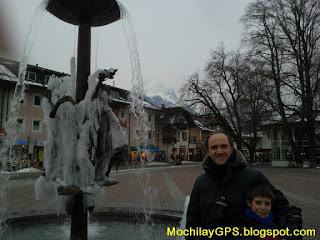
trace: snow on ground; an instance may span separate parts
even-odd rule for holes
[[[32,173],[43,172],[40,170],[32,167],[30,168],[24,168],[17,171],[17,172],[22,173]]]

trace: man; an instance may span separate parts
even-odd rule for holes
[[[207,149],[208,153],[203,162],[205,173],[199,176],[196,180],[190,197],[190,201],[187,212],[187,218],[186,229],[200,227],[203,229],[211,229],[219,227],[237,227],[242,226],[242,219],[241,214],[246,206],[246,192],[253,186],[259,184],[268,184],[272,190],[275,196],[274,209],[275,216],[281,215],[281,210],[288,205],[288,202],[281,192],[275,189],[264,176],[261,172],[246,168],[246,161],[244,157],[240,152],[233,148],[230,140],[227,135],[221,132],[216,132],[209,137],[207,144]],[[234,239],[231,234],[225,239]],[[194,239],[197,237],[189,237],[189,239]],[[221,235],[218,239],[223,239]]]

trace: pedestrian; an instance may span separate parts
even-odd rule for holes
[[[186,229],[194,228],[211,229],[219,227],[237,227],[243,224],[241,216],[243,210],[246,206],[246,194],[251,187],[258,184],[267,184],[271,189],[275,197],[274,204],[275,222],[278,223],[277,216],[281,214],[281,210],[288,205],[288,202],[282,193],[271,185],[266,177],[261,172],[247,168],[246,160],[241,152],[233,148],[230,138],[224,132],[214,132],[207,141],[207,155],[203,162],[204,173],[197,178],[195,182],[191,193],[189,206],[187,212],[187,218]],[[188,237],[188,239],[202,239],[204,238]],[[230,239],[230,236],[226,236],[226,239]],[[217,238],[223,239],[221,236]]]
[[[170,157],[171,161],[171,164],[174,165],[175,165],[176,161],[178,156],[177,156],[175,151],[173,151]]]

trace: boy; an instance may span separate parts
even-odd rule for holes
[[[272,208],[272,202],[274,199],[274,195],[272,191],[268,186],[269,185],[261,184],[252,188],[247,194],[247,204],[249,208],[244,209],[244,221],[247,228],[251,227],[255,229],[274,229],[275,225],[273,221],[273,213],[271,212]],[[267,236],[263,238],[257,237],[252,236],[253,239],[260,239],[269,240],[278,239],[276,240],[282,239],[279,237],[273,238]]]

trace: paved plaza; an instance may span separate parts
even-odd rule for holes
[[[152,168],[143,170],[139,169],[129,169],[112,172],[111,176],[121,182],[119,184],[109,187],[104,187],[105,193],[95,211],[106,211],[111,208],[122,209],[132,209],[141,210],[143,207],[153,209],[154,211],[169,212],[181,215],[183,211],[184,200],[187,194],[189,195],[196,177],[202,172],[202,167],[198,164],[196,165],[188,165]],[[261,171],[268,177],[275,187],[281,189],[292,205],[300,207],[303,211],[304,227],[316,229],[318,237],[320,232],[319,214],[320,212],[320,169],[300,169],[278,168],[256,168]],[[10,180],[8,186],[8,207],[10,217],[19,217],[33,215],[53,214],[57,212],[59,207],[56,200],[43,199],[36,201],[34,194],[34,186],[35,179],[18,179],[14,180]]]

